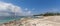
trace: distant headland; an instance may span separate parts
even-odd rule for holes
[[[33,16],[56,16],[54,15],[59,16],[60,14],[59,12],[57,12],[53,13],[55,12],[48,12],[46,13],[35,15]]]

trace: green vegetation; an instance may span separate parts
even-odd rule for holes
[[[47,13],[36,15],[33,16],[51,16],[60,15],[60,13],[54,13],[50,12],[50,14],[48,11]]]

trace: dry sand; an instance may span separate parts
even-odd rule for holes
[[[44,16],[44,18],[40,19],[40,17],[36,18],[21,18],[21,20],[17,21],[12,21],[7,23],[1,24],[0,25],[1,26],[60,26],[60,16]]]

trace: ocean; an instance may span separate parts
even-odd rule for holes
[[[1,24],[12,21],[16,20],[17,21],[21,19],[22,18],[26,18],[31,17],[32,18],[36,18],[38,17],[30,16],[14,16],[16,17],[12,16],[0,16],[0,24]]]
[[[5,23],[10,21],[17,20],[24,17],[25,16],[15,16],[17,17],[9,16],[1,16],[0,19],[0,24]]]

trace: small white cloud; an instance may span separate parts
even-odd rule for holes
[[[59,9],[56,8],[52,8],[48,11],[53,12],[59,12]]]
[[[31,14],[31,11],[26,12],[29,14]]]
[[[28,15],[32,15],[31,11],[26,11],[28,12],[24,12],[24,14],[30,16]]]
[[[7,15],[5,14],[10,15],[12,14],[10,13],[16,13],[16,15],[22,16],[27,15],[31,15],[31,11],[27,11],[28,9],[27,8],[25,9],[26,11],[27,12],[23,11],[23,9],[21,7],[14,5],[10,3],[0,2],[0,12],[1,10],[0,14],[2,15]],[[2,12],[6,12],[2,14],[1,14]]]
[[[31,9],[34,10],[35,10],[35,8]]]
[[[29,8],[25,8],[25,11],[29,10],[27,9]]]

